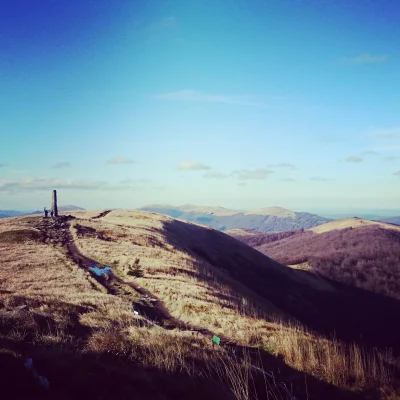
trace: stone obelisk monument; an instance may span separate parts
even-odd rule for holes
[[[57,197],[57,191],[55,190],[53,190],[52,197],[52,211],[54,216],[57,217],[58,217]]]

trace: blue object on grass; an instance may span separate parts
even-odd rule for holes
[[[104,274],[110,275],[112,271],[111,272],[111,267],[105,266],[107,267],[101,268],[99,267],[95,265],[95,266],[89,268],[90,270],[98,276],[102,276]]]

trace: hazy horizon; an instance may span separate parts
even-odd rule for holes
[[[67,205],[81,207],[87,210],[118,209],[136,209],[148,206],[165,206],[178,207],[190,205],[201,207],[207,206],[210,207],[221,207],[232,210],[243,211],[247,211],[270,207],[280,207],[289,209],[296,212],[306,212],[319,215],[323,217],[332,218],[340,216],[361,216],[374,215],[382,217],[393,217],[400,216],[400,208],[388,209],[356,208],[333,208],[315,207],[311,208],[297,207],[284,207],[278,204],[267,204],[260,207],[228,207],[218,204],[184,204],[180,203],[172,204],[165,204],[154,203],[142,204],[136,207],[108,207],[105,205],[98,207],[91,207],[90,205],[85,207],[81,204],[76,204],[61,202],[60,201],[59,206],[69,206]],[[41,211],[44,207],[51,208],[51,202],[46,202],[43,206],[39,206],[35,208],[16,208],[10,209],[0,208],[0,210],[11,210],[25,212]]]
[[[113,2],[102,0],[91,2],[72,0],[67,2],[19,0],[3,4],[0,19],[0,72],[2,79],[0,169],[0,209],[35,210],[50,204],[52,188],[60,192],[60,204],[72,204],[86,208],[137,208],[150,203],[216,205],[236,209],[253,209],[276,205],[297,211],[331,214],[396,210],[400,203],[400,76],[400,12],[396,1],[365,2],[344,0],[217,1],[210,3],[197,0],[179,1]]]

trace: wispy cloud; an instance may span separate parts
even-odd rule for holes
[[[369,134],[367,135],[371,136],[384,139],[391,139],[396,137],[400,137],[400,127],[393,127],[389,128],[378,128],[372,129],[366,133]]]
[[[0,179],[0,192],[21,193],[39,191],[49,191],[54,189],[61,190],[87,190],[91,191],[98,190],[106,191],[115,190],[143,190],[144,187],[148,187],[151,185],[152,181],[145,179],[125,179],[118,182],[97,181],[87,180],[65,179],[40,178],[37,177],[33,178],[7,179]]]
[[[399,170],[395,172],[394,175],[400,178],[400,170]]]
[[[249,170],[244,170],[246,169],[234,171],[233,170],[232,175],[236,177],[240,180],[265,180],[269,175],[273,173],[273,171],[267,169],[261,168],[257,168],[259,169]]]
[[[114,190],[112,191],[121,190],[143,190],[144,188],[148,189],[150,184],[153,182],[149,179],[136,179],[128,178],[119,181],[115,185],[114,183],[105,185],[103,190]]]
[[[349,58],[345,58],[342,60],[346,63],[351,64],[362,64],[379,63],[383,63],[387,61],[388,60],[388,56],[387,54],[383,54],[373,55],[369,53],[362,53],[357,56]]]
[[[330,136],[325,136],[318,138],[318,141],[322,143],[333,143],[342,142],[346,140],[343,138],[332,135]]]
[[[328,178],[326,178],[317,176],[315,177],[311,177],[310,180],[312,181],[319,182],[323,182],[332,181],[332,179]]]
[[[373,150],[367,150],[369,151],[365,151],[360,154],[364,155],[378,155],[379,153],[377,151]]]
[[[242,186],[242,187],[247,185],[247,183],[245,182],[239,182],[238,181],[237,186]]]
[[[391,156],[389,157],[385,157],[384,160],[386,162],[390,162],[398,160],[400,160],[400,157],[396,156]]]
[[[349,163],[359,163],[363,161],[363,159],[357,156],[349,156],[345,161]]]
[[[378,151],[391,151],[400,150],[400,145],[391,145],[393,146],[389,146],[379,147],[374,150]]]
[[[118,181],[121,184],[129,185],[146,184],[151,182],[151,180],[149,179],[134,179],[129,178]]]
[[[108,160],[107,163],[107,164],[114,165],[121,165],[132,164],[135,162],[132,160],[121,156],[119,157],[113,158]]]
[[[178,170],[187,171],[210,170],[210,167],[202,163],[193,161],[182,161],[177,167]]]
[[[157,94],[152,97],[160,99],[175,101],[197,102],[216,103],[231,104],[236,105],[240,105],[252,107],[264,108],[268,108],[268,106],[259,102],[249,101],[246,97],[242,96],[211,94],[204,93],[193,90],[183,90],[179,91]]]
[[[17,180],[7,179],[0,179],[0,191],[18,192],[33,191],[40,191],[56,189],[60,189],[67,190],[65,189],[88,190],[96,190],[105,186],[105,182],[68,179],[59,179],[37,178],[22,178]]]
[[[8,165],[6,164],[0,164],[0,169],[2,167],[6,167]]]
[[[282,162],[283,163],[273,164],[268,165],[269,168],[288,168],[293,170],[296,169],[295,165],[294,165],[290,163]]]
[[[286,182],[295,182],[296,180],[292,178],[284,178],[282,179],[281,180],[281,181]]]
[[[222,172],[212,171],[208,171],[210,172],[206,172],[203,176],[204,178],[213,179],[223,179],[228,178],[229,175],[221,173]]]
[[[51,167],[55,169],[60,169],[67,168],[71,167],[71,163],[67,162],[60,162],[56,164]]]

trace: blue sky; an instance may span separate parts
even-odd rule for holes
[[[0,209],[34,209],[50,205],[51,189],[58,189],[60,204],[73,204],[88,208],[134,208],[151,203],[219,205],[231,208],[255,208],[277,205],[300,211],[342,212],[347,210],[400,209],[400,8],[398,1],[318,0],[241,0],[208,2],[201,0],[92,1],[12,0],[2,2],[0,16]]]

